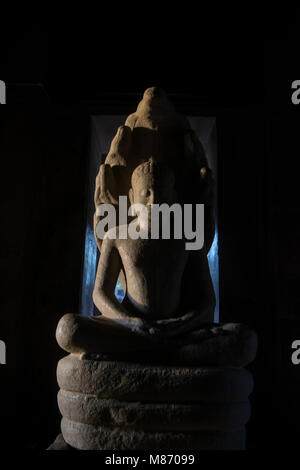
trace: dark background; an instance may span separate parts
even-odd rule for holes
[[[274,17],[241,9],[222,18],[224,30],[216,24],[216,13],[177,12],[180,18],[175,20],[173,10],[162,17],[162,12],[149,8],[139,12],[136,22],[130,22],[119,12],[120,24],[116,25],[115,17],[102,12],[95,27],[85,22],[56,24],[38,20],[33,27],[21,21],[5,35],[0,60],[0,79],[7,81],[7,105],[0,108],[1,216],[1,289],[0,338],[7,344],[7,365],[0,366],[0,402],[1,448],[45,449],[59,433],[59,413],[56,402],[57,387],[55,373],[57,360],[64,355],[55,342],[55,328],[60,317],[66,312],[78,312],[84,240],[90,114],[129,114],[134,110],[145,88],[156,85],[164,88],[178,111],[188,114],[217,116],[218,137],[218,199],[220,244],[220,320],[225,321],[242,321],[254,327],[260,337],[257,359],[249,368],[254,373],[255,389],[251,397],[252,415],[248,428],[248,449],[268,449],[277,446],[294,448],[297,443],[297,428],[300,415],[300,366],[291,365],[291,342],[300,338],[299,297],[299,218],[297,162],[300,154],[300,110],[291,103],[291,82],[300,78],[297,36],[297,15],[286,14],[289,31],[285,41],[274,40],[269,32],[270,26],[276,29]],[[209,19],[211,28],[207,32],[202,29]]]

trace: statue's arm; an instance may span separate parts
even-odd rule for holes
[[[118,302],[114,294],[117,280],[122,266],[122,262],[116,245],[116,241],[108,238],[105,238],[102,245],[97,271],[93,295],[93,299],[94,303],[102,315],[124,325],[129,327],[133,330],[140,327],[142,323],[142,320],[138,318],[130,316],[129,314],[122,304]]]

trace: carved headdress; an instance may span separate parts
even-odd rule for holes
[[[206,207],[206,213],[207,251],[212,240],[213,226],[212,215],[212,189],[213,183],[211,174],[203,148],[188,121],[183,115],[175,112],[164,91],[157,87],[147,88],[137,107],[136,112],[128,116],[124,125],[119,127],[111,145],[110,150],[96,177],[95,198],[96,207],[103,203],[113,204],[118,210],[118,199],[121,195],[128,196],[133,171],[141,163],[151,159],[155,161],[162,162],[172,168],[175,176],[175,187],[181,203],[204,203]],[[94,221],[94,227],[98,222],[100,217],[95,214]],[[101,241],[95,234],[99,250],[101,246]]]

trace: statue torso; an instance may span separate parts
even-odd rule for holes
[[[179,306],[182,276],[187,262],[189,252],[185,250],[185,240],[146,240],[142,239],[134,240],[131,239],[123,240],[118,239],[117,242],[118,249],[124,269],[126,278],[127,290],[126,294],[127,298],[139,313],[141,317],[148,318],[169,318],[176,315],[176,312]]]

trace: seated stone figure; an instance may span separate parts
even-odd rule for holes
[[[103,243],[96,279],[93,298],[95,304],[104,317],[110,318],[141,334],[145,333],[156,335],[176,335],[182,332],[186,332],[206,322],[213,322],[215,298],[209,271],[207,259],[204,253],[200,267],[189,281],[191,285],[190,291],[198,293],[191,307],[192,311],[182,311],[181,304],[181,287],[184,273],[188,260],[195,252],[185,250],[185,239],[162,239],[151,239],[151,205],[157,203],[166,203],[170,205],[176,202],[176,194],[174,190],[174,175],[168,167],[150,160],[139,165],[132,174],[132,185],[129,194],[131,204],[141,204],[147,208],[147,220],[143,220],[140,213],[138,230],[148,232],[134,240],[129,235],[125,240],[118,236],[123,227],[117,227],[115,240],[108,233]],[[126,297],[121,304],[114,298],[114,291],[119,272],[123,267],[127,286]],[[127,226],[124,233],[128,232]]]
[[[184,238],[151,239],[151,205],[155,203],[166,203],[170,205],[176,202],[176,193],[174,189],[174,174],[169,168],[150,159],[138,165],[132,174],[129,195],[131,204],[142,204],[147,207],[147,218],[139,217],[139,229],[145,235],[137,239],[120,237],[120,232],[129,226],[117,227],[115,237],[111,237],[112,233],[108,232],[102,244],[93,297],[94,302],[101,315],[89,318],[70,314],[65,315],[58,324],[57,333],[57,340],[60,346],[68,352],[82,354],[86,357],[106,357],[121,360],[147,360],[181,364],[231,365],[242,366],[252,361],[256,352],[256,334],[245,326],[238,324],[213,324],[215,297],[209,270],[205,249],[198,251],[186,251]],[[119,303],[114,294],[116,282],[122,269],[126,279],[126,294],[123,302]],[[193,276],[185,277],[188,264],[196,267]],[[190,298],[182,299],[182,292]]]

